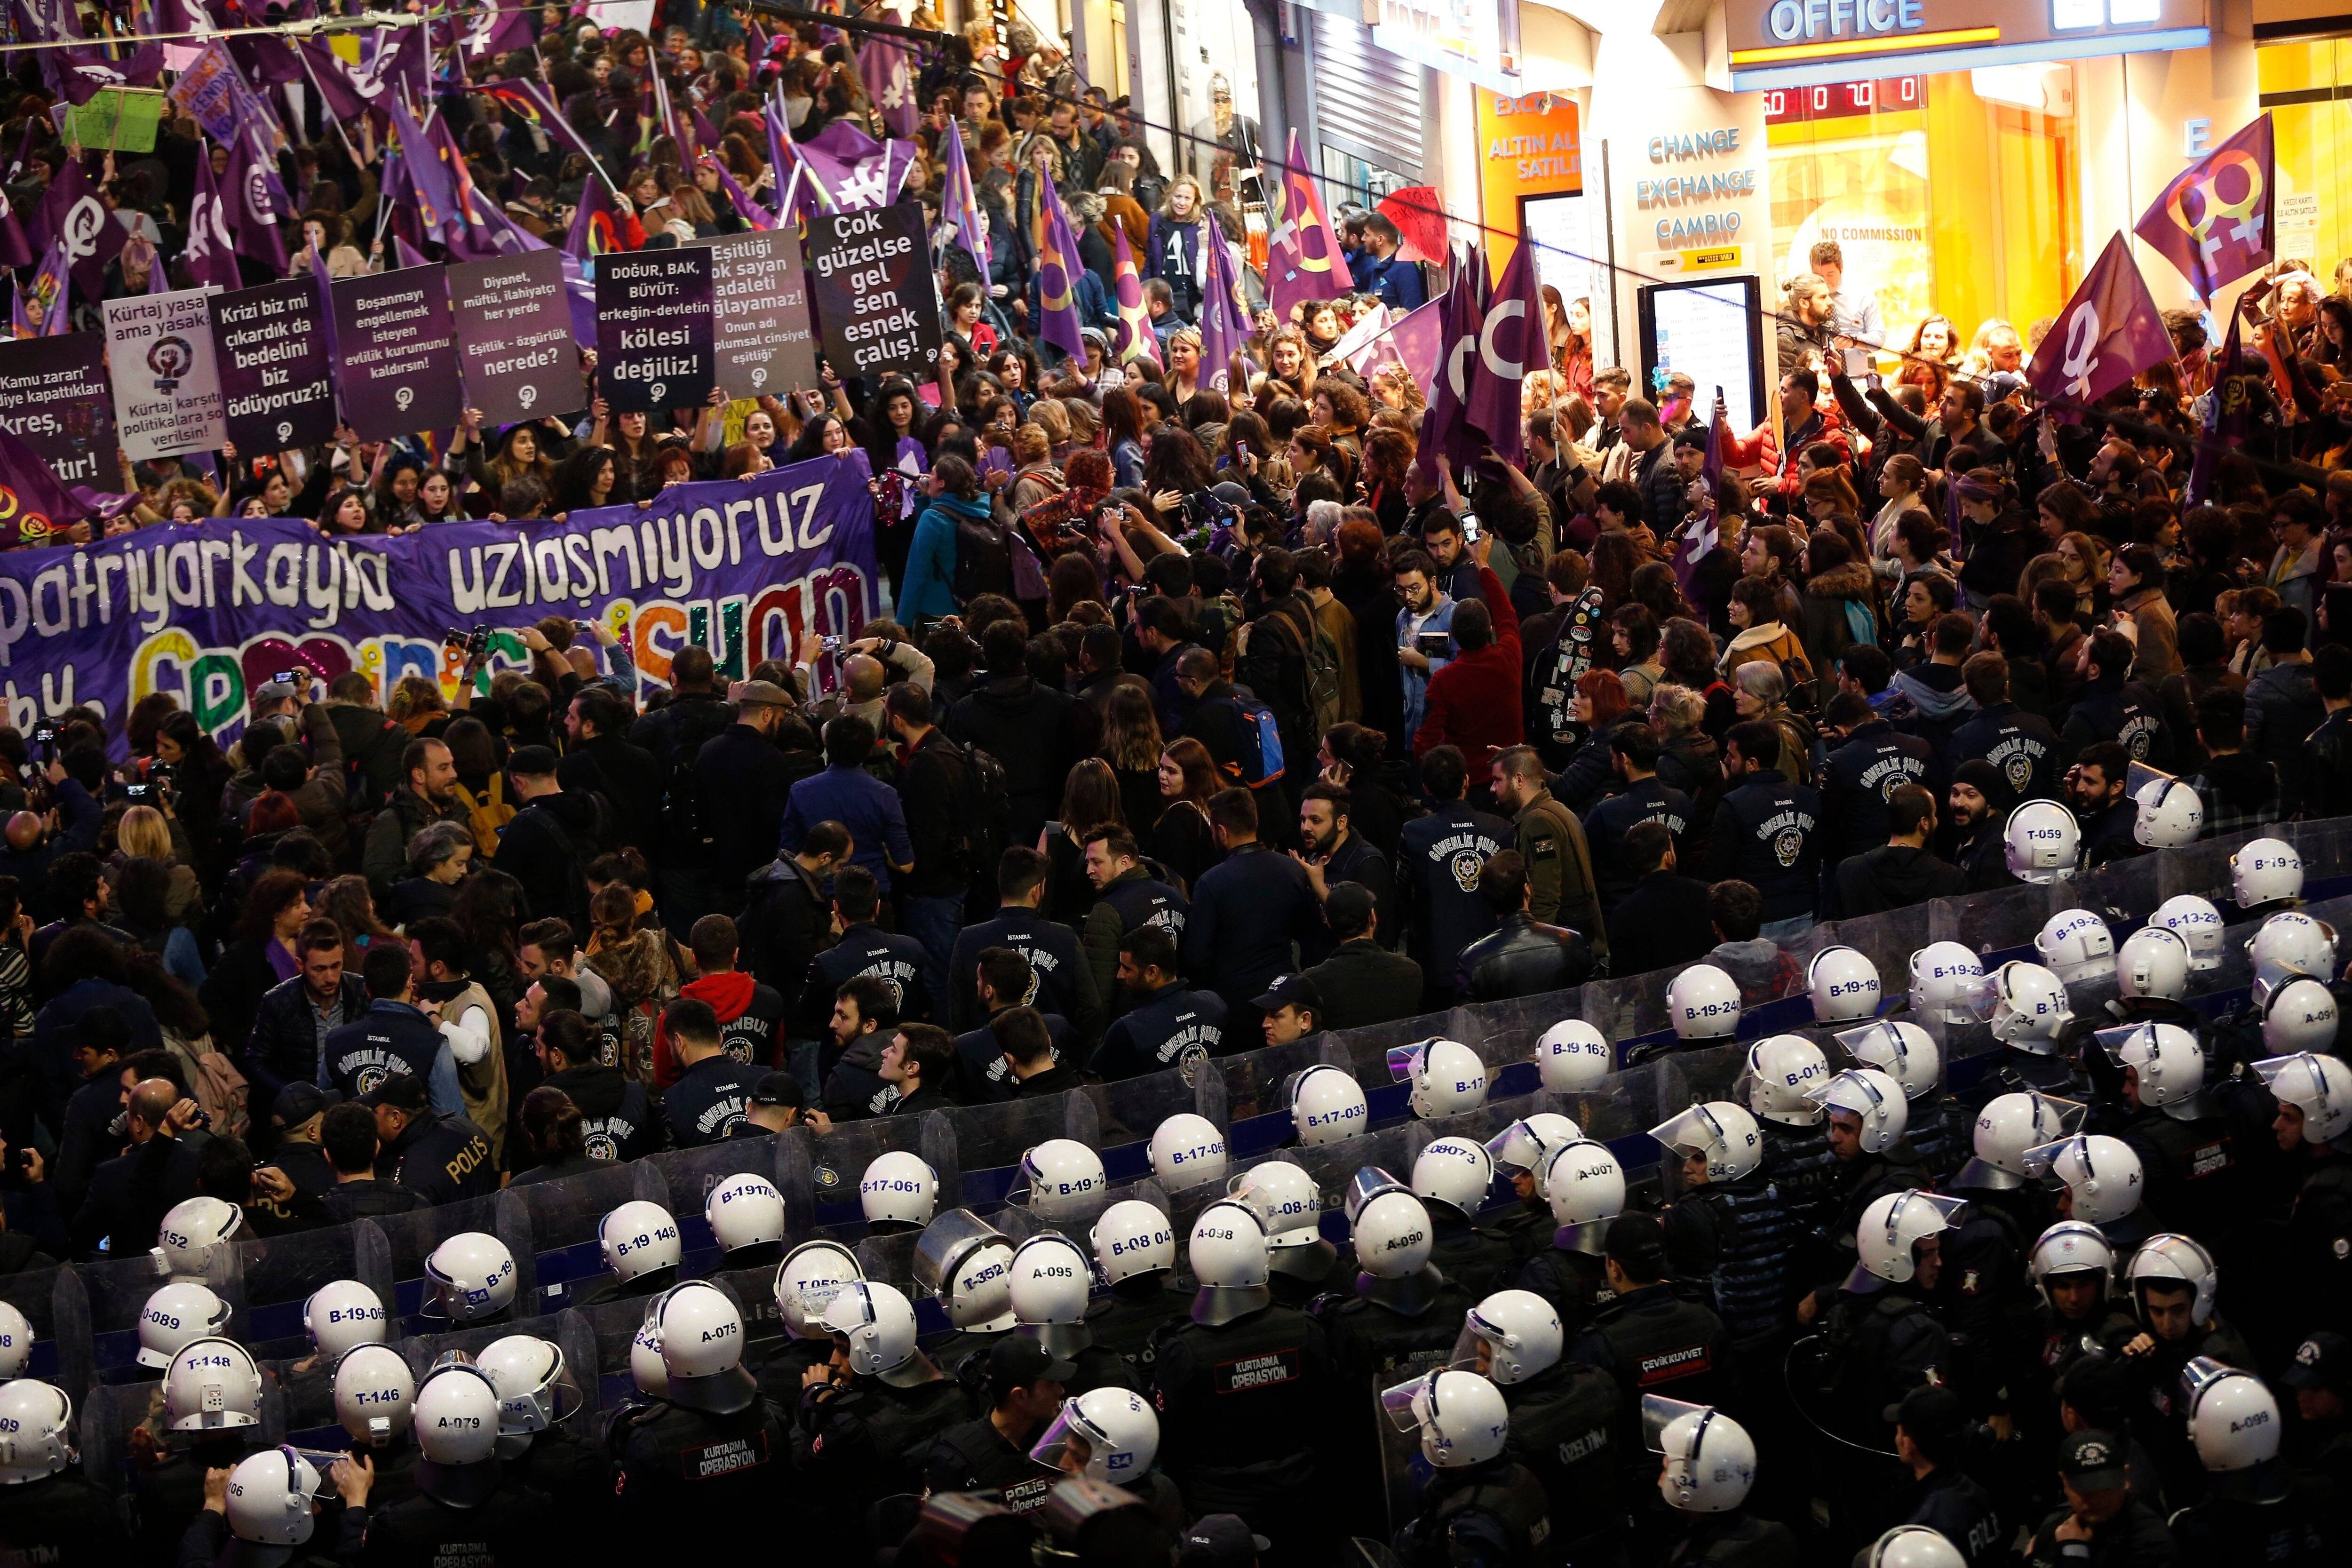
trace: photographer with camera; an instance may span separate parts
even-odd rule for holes
[[[131,1087],[124,1107],[129,1152],[99,1165],[92,1174],[88,1193],[68,1227],[73,1257],[90,1259],[137,1257],[154,1246],[163,1217],[176,1205],[197,1194],[198,1151],[185,1135],[204,1125],[204,1112],[181,1086],[164,1078],[149,1078]]]

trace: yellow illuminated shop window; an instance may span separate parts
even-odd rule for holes
[[[1953,321],[1963,342],[1989,318],[2009,319],[2020,328],[2061,308],[2083,269],[2072,195],[2075,152],[2071,68],[2062,65],[1905,77],[1765,92],[1773,225],[1779,279],[1805,269],[1813,242],[1833,237],[1845,256],[1846,287],[1874,295],[1890,345],[1907,349],[1923,320],[1939,314]]]
[[[2352,193],[2352,38],[2329,38],[2265,46],[2257,50],[2260,104],[2273,114],[2279,189],[2273,195],[2273,210],[2280,258],[2306,262],[2326,281],[2342,258],[2352,255],[2352,231],[2345,216]]]

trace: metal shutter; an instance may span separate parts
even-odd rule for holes
[[[1370,29],[1359,22],[1312,11],[1314,50],[1311,71],[1318,135],[1328,144],[1421,183],[1424,182],[1421,67],[1373,46]]]

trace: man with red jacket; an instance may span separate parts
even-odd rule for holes
[[[718,1016],[722,1051],[740,1064],[761,1068],[781,1068],[780,1048],[783,1036],[786,1005],[779,992],[735,968],[739,945],[738,927],[729,916],[715,914],[701,917],[690,930],[688,943],[700,976],[682,986],[680,996],[707,1003]],[[655,1047],[656,1086],[666,1089],[681,1070],[665,1027],[657,1023]]]
[[[1475,546],[1481,598],[1455,605],[1451,627],[1457,655],[1432,676],[1425,694],[1423,721],[1412,741],[1415,757],[1424,756],[1438,746],[1451,744],[1461,749],[1473,778],[1483,777],[1495,752],[1522,743],[1521,653],[1517,616],[1499,579],[1486,564],[1492,537],[1482,535]]]

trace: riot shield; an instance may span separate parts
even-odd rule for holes
[[[197,1440],[198,1435],[172,1433],[161,1382],[93,1387],[89,1399],[76,1407],[84,1473],[94,1483],[118,1495],[130,1489],[144,1456],[163,1456],[183,1450]],[[288,1429],[286,1405],[281,1393],[265,1372],[257,1427],[236,1429],[239,1436],[255,1447],[284,1442]]]
[[[916,1281],[914,1265],[921,1233],[910,1232],[870,1237],[853,1248],[862,1275],[867,1279],[894,1286],[919,1308],[931,1293]]]
[[[521,1325],[480,1326],[403,1340],[398,1348],[420,1384],[438,1359],[454,1351],[471,1360],[491,1342],[514,1334],[526,1334],[554,1342],[564,1355],[565,1379],[576,1391],[578,1405],[592,1415],[602,1401],[596,1388],[603,1350],[592,1317],[600,1308],[560,1310]],[[626,1373],[628,1338],[643,1320],[647,1303],[642,1300],[608,1303],[617,1315],[629,1319],[628,1335],[623,1337],[617,1367]],[[594,1441],[593,1424],[575,1425],[572,1401],[562,1401],[558,1411],[567,1413],[563,1424],[572,1435]]]
[[[299,1357],[309,1347],[302,1309],[311,1294],[327,1282],[348,1279],[365,1285],[389,1310],[395,1293],[390,1246],[373,1220],[270,1237],[248,1237],[236,1244],[247,1311],[240,1337],[257,1358]]]
[[[450,1324],[437,1313],[425,1314],[434,1297],[425,1274],[425,1260],[444,1239],[467,1232],[489,1233],[511,1251],[517,1268],[517,1289],[512,1317],[528,1317],[536,1311],[537,1284],[536,1261],[527,1226],[520,1230],[510,1228],[526,1215],[523,1209],[509,1205],[505,1210],[508,1228],[501,1228],[501,1193],[402,1214],[375,1216],[369,1221],[383,1232],[390,1255],[396,1298],[386,1306],[403,1320],[405,1333],[445,1332]]]
[[[1176,1068],[1110,1083],[1089,1085],[1082,1092],[1094,1107],[1102,1148],[1108,1163],[1108,1151],[1148,1142],[1160,1124],[1171,1115],[1196,1111],[1205,1085],[1213,1085],[1221,1107],[1225,1094],[1223,1079],[1208,1058],[1191,1058]]]
[[[859,1202],[860,1184],[866,1167],[880,1154],[892,1152],[912,1152],[931,1163],[943,1189],[937,1205],[941,1209],[954,1206],[944,1191],[956,1177],[957,1142],[947,1117],[954,1113],[936,1112],[919,1116],[874,1118],[838,1123],[826,1132],[795,1131],[791,1139],[807,1150],[815,1226],[826,1228],[864,1222]],[[947,1154],[950,1168],[941,1170],[936,1159]]]
[[[2230,858],[2242,845],[2258,837],[2275,836],[2285,825],[2272,824],[2252,828],[2237,829],[2186,846],[2158,853],[2159,890],[2162,899],[2192,893],[2221,905],[2232,901],[2232,882]]]
[[[73,1265],[87,1296],[94,1380],[100,1383],[143,1378],[152,1374],[135,1366],[140,1313],[150,1297],[171,1280],[153,1259],[143,1252],[120,1260],[101,1260]],[[231,1308],[229,1335],[244,1341],[247,1321],[233,1249],[220,1248],[205,1286]]]
[[[781,1177],[783,1151],[791,1140],[784,1134],[730,1138],[692,1149],[662,1152],[637,1163],[660,1178],[665,1192],[660,1200],[678,1222],[684,1249],[690,1260],[681,1276],[701,1272],[699,1254],[716,1252],[704,1214],[709,1194],[720,1182],[740,1174],[758,1175],[785,1193]],[[795,1204],[793,1195],[784,1194],[788,1235]],[[802,1213],[810,1209],[812,1198],[803,1192],[797,1203]]]
[[[1855,949],[1873,963],[1880,978],[1881,1012],[1900,1004],[1907,987],[1911,954],[1931,942],[1932,905],[1921,904],[1812,928],[1828,935],[1805,955],[1805,963],[1822,948],[1839,944]]]
[[[630,1369],[631,1352],[637,1333],[644,1325],[650,1302],[641,1300],[604,1301],[560,1312],[551,1321],[571,1323],[571,1332],[583,1338],[588,1347],[579,1380],[583,1391],[594,1385],[597,1408],[610,1408],[621,1401],[637,1395]],[[564,1345],[568,1366],[573,1364],[570,1339],[559,1338],[558,1342]],[[593,1437],[593,1427],[578,1434]],[[592,1365],[595,1376],[586,1375]]]
[[[34,1331],[31,1352],[23,1375],[47,1382],[62,1391],[79,1406],[91,1376],[90,1326],[87,1299],[80,1281],[70,1268],[54,1267],[0,1277],[0,1300],[20,1311]]]
[[[1349,1068],[1368,1092],[1391,1084],[1387,1054],[1391,1047],[1410,1046],[1433,1037],[1446,1037],[1457,1020],[1455,1011],[1448,1010],[1324,1035],[1323,1060]]]
[[[1264,1047],[1212,1060],[1207,1066],[1222,1079],[1230,1121],[1225,1125],[1284,1110],[1282,1088],[1290,1075],[1321,1059],[1318,1045],[1312,1037],[1281,1046]]]
[[[1930,906],[1929,935],[1931,941],[1956,941],[1986,958],[2031,957],[2033,938],[2053,914],[2074,906],[2076,891],[2069,880],[2047,885],[2021,883],[1959,897],[1934,900]],[[1882,973],[1883,984],[1889,987],[1908,988],[1907,960],[1900,977]]]
[[[1091,1147],[1098,1147],[1095,1102],[1083,1089],[1058,1095],[982,1106],[956,1108],[940,1112],[953,1131],[959,1161],[961,1205],[982,1212],[1000,1206],[1013,1187],[1023,1154],[1041,1142],[1073,1137]]]
[[[506,1188],[498,1194],[498,1232],[520,1260],[527,1253],[536,1258],[533,1298],[523,1316],[558,1310],[610,1274],[599,1237],[603,1216],[625,1204],[643,1201],[669,1209],[667,1188],[659,1172],[643,1161],[607,1165],[567,1179]]]
[[[282,1413],[287,1441],[304,1448],[347,1448],[351,1438],[337,1418],[333,1400],[334,1362],[310,1352],[298,1356],[257,1361],[266,1389],[274,1391]]]
[[[2165,881],[2163,857],[2168,850],[2115,860],[2079,877],[2077,898],[2082,906],[2103,913],[2112,921],[2126,925],[2143,921],[2168,896],[2161,890]]]

